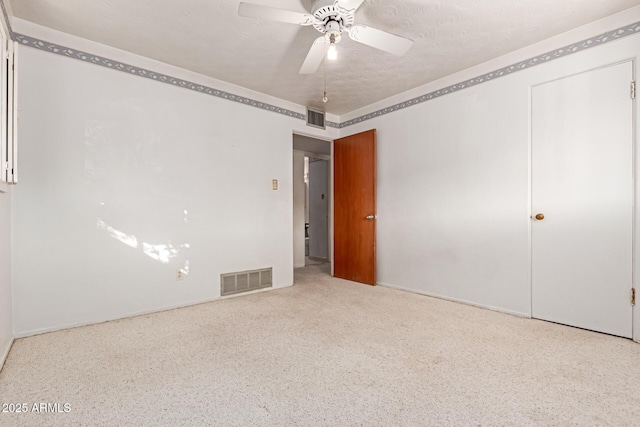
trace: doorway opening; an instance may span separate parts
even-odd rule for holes
[[[319,265],[329,263],[329,186],[329,161],[324,159],[305,156],[305,266],[314,265]]]
[[[331,269],[333,247],[332,224],[333,219],[332,188],[332,140],[324,140],[309,136],[293,133],[293,140],[293,244],[293,253],[294,269],[309,266],[319,267],[331,275]]]

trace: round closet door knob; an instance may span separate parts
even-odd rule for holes
[[[535,215],[535,218],[538,220],[544,220],[544,214],[540,213],[539,213]]]

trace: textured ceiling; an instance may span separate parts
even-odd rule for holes
[[[356,13],[356,24],[366,24],[412,39],[415,43],[405,56],[400,58],[357,43],[344,36],[338,47],[339,59],[327,65],[329,103],[322,104],[323,79],[322,67],[314,75],[299,75],[298,71],[312,43],[320,34],[314,28],[239,17],[237,13],[239,0],[11,0],[11,6],[15,16],[32,22],[158,60],[303,105],[322,108],[329,112],[340,115],[595,20],[640,4],[637,0],[366,0]],[[248,0],[255,3],[307,13],[311,0]]]

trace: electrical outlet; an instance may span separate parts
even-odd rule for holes
[[[185,275],[184,271],[182,269],[178,269],[177,271],[176,269],[176,281],[180,281],[184,279]]]

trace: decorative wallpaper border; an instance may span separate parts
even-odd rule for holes
[[[210,87],[167,75],[88,53],[20,34],[14,33],[14,40],[24,46],[28,46],[34,48],[101,66],[115,70],[180,87],[213,96],[281,114],[306,121],[306,115],[270,104],[254,100],[250,98],[244,97]]]
[[[594,47],[632,35],[640,33],[640,22],[637,22],[599,35],[525,60],[482,75],[420,96],[338,124],[340,129],[412,106],[489,81],[560,58]]]
[[[611,42],[631,35],[640,34],[640,21],[554,50],[499,69],[396,104],[355,118],[341,123],[326,121],[326,127],[341,129],[449,94],[527,69],[560,58]],[[306,121],[306,115],[241,96],[167,75],[88,53],[13,32],[9,23],[8,25],[12,39],[23,45],[105,67],[202,93],[262,109]],[[7,21],[9,22],[4,2],[0,0],[0,5]]]

